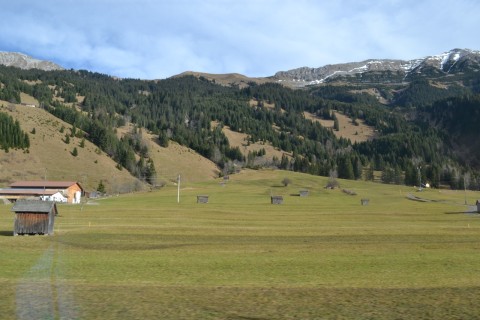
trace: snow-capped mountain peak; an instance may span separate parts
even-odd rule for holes
[[[287,71],[277,72],[274,77],[278,82],[295,82],[297,86],[301,86],[317,84],[344,77],[354,77],[369,72],[388,72],[397,74],[400,78],[404,79],[413,74],[419,74],[426,68],[432,68],[442,73],[448,73],[460,71],[469,62],[480,69],[480,51],[476,51],[467,49],[454,49],[441,54],[410,60],[399,60],[383,59],[367,60],[360,62],[353,62],[341,64],[328,65],[317,68],[312,68],[304,67]]]

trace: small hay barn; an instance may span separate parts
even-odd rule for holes
[[[283,204],[283,197],[281,196],[271,196],[271,204]]]
[[[309,196],[309,190],[300,190],[299,192],[299,196],[301,197],[305,197]]]
[[[207,195],[197,195],[197,203],[208,203],[209,199],[209,196]]]
[[[58,212],[55,202],[51,201],[29,200],[18,200],[12,208],[12,211],[15,212],[14,231],[14,236],[18,235],[31,234],[53,235],[54,229],[54,219]]]

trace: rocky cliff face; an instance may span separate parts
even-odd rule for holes
[[[407,78],[411,75],[433,70],[441,74],[445,74],[462,72],[467,70],[472,71],[480,71],[480,51],[476,51],[465,49],[454,49],[439,55],[432,56],[411,60],[391,60],[387,59],[375,60],[368,60],[360,62],[355,62],[323,66],[318,68],[312,68],[304,67],[287,71],[277,72],[273,78],[280,82],[284,81],[297,83],[297,86],[318,84],[347,77],[357,76],[368,72],[389,73],[393,74],[398,78]]]
[[[4,65],[9,66],[17,67],[23,69],[38,69],[46,71],[59,70],[63,70],[64,68],[52,62],[48,61],[39,60],[24,54],[20,53],[4,52],[0,52],[0,64]]]

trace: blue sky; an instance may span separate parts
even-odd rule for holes
[[[410,59],[437,54],[456,48],[480,49],[478,31],[480,27],[480,1],[474,0],[376,0],[242,0],[41,0],[0,0],[0,51],[22,52],[36,58],[49,60],[68,68],[89,70],[116,76],[147,79],[162,79],[188,70],[215,73],[240,73],[250,76],[270,76],[276,72],[304,66],[319,67],[328,64],[357,61],[373,58]]]

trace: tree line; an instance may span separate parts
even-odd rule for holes
[[[19,120],[14,120],[11,116],[3,112],[0,112],[0,148],[7,152],[12,148],[15,149],[23,149],[27,150],[30,146],[30,142],[28,134],[22,130],[18,121]]]
[[[232,147],[221,129],[225,126],[248,135],[248,143],[265,142],[291,155],[274,160],[274,165],[283,169],[328,176],[335,170],[340,178],[353,179],[372,179],[375,171],[380,171],[382,182],[414,185],[427,180],[437,187],[449,180],[451,187],[459,187],[459,176],[469,173],[473,182],[477,179],[479,166],[458,157],[452,144],[451,130],[463,137],[463,131],[450,125],[439,125],[443,120],[433,117],[445,108],[445,119],[452,105],[463,105],[461,101],[450,96],[466,92],[455,87],[433,105],[430,98],[437,95],[438,88],[426,82],[411,83],[408,90],[397,93],[379,84],[376,88],[382,95],[396,101],[393,105],[385,106],[374,97],[361,91],[358,86],[326,86],[295,90],[273,83],[258,85],[252,83],[244,89],[217,85],[205,79],[188,76],[157,81],[146,81],[131,79],[115,79],[105,75],[83,71],[56,71],[48,72],[0,67],[0,82],[9,84],[0,89],[14,96],[24,92],[33,95],[49,112],[84,131],[87,139],[96,144],[123,167],[137,176],[148,177],[154,166],[139,138],[138,130],[144,128],[157,135],[159,144],[165,147],[172,140],[191,148],[213,161],[221,168],[231,168],[234,162],[252,165],[255,155],[243,156],[238,147]],[[341,112],[355,121],[362,120],[375,129],[377,136],[374,140],[354,144],[343,138],[336,138],[331,130],[305,118],[304,111],[312,113],[323,119],[335,120],[335,112]],[[131,122],[137,131],[118,139],[115,133],[116,128]],[[476,102],[471,102],[473,115],[478,110]],[[478,99],[473,92],[466,101]],[[418,97],[406,99],[407,92]],[[135,161],[135,155],[141,155],[141,161]]]

